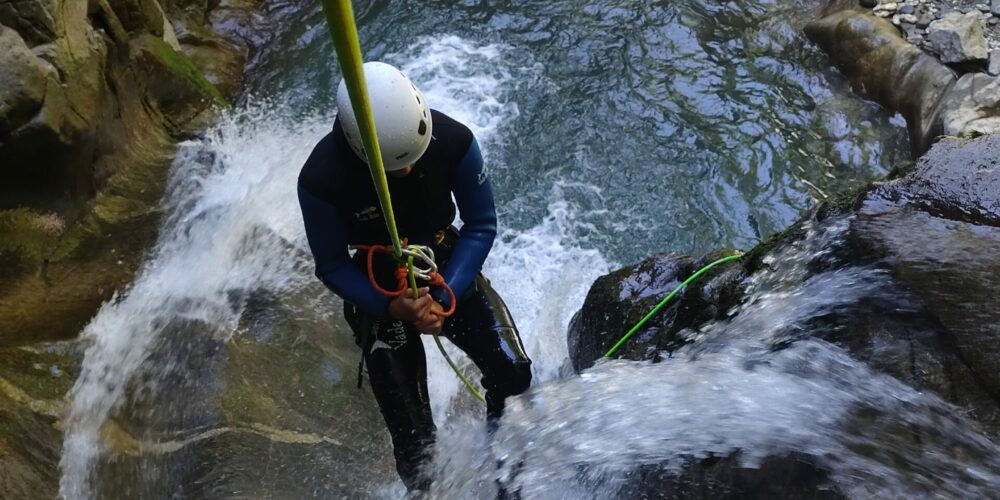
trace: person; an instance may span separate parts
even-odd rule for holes
[[[328,288],[344,299],[344,314],[362,351],[362,363],[367,369],[370,384],[390,434],[398,473],[408,490],[426,491],[431,481],[425,467],[433,451],[435,428],[428,399],[426,361],[420,333],[439,333],[463,350],[482,371],[489,428],[493,430],[504,409],[504,398],[524,392],[531,382],[531,364],[505,303],[480,271],[496,237],[496,213],[490,180],[477,141],[468,127],[430,107],[416,86],[395,67],[376,61],[363,65],[398,231],[411,244],[429,245],[434,251],[442,275],[456,297],[454,314],[444,320],[436,314],[451,307],[448,293],[441,287],[420,288],[418,299],[407,293],[390,300],[371,284],[364,250],[349,256],[349,245],[388,245],[390,239],[367,163],[358,125],[343,81],[337,95],[339,111],[332,130],[316,146],[300,172],[298,194],[308,240],[316,265],[316,274]],[[396,262],[391,255],[375,253],[371,277],[385,290],[397,289]],[[463,223],[459,231],[452,225],[457,211]]]

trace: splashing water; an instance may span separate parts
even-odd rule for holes
[[[169,213],[156,246],[131,287],[106,304],[80,335],[87,346],[80,376],[70,394],[71,404],[66,423],[59,494],[65,498],[90,498],[97,495],[98,463],[104,455],[118,453],[108,445],[108,427],[118,412],[141,412],[125,403],[163,389],[157,382],[184,362],[167,355],[177,336],[204,335],[224,344],[234,332],[244,310],[247,296],[256,290],[290,295],[315,281],[294,190],[298,171],[315,143],[329,130],[333,115],[290,116],[282,102],[250,102],[245,108],[228,114],[201,139],[182,144],[174,163],[165,201]],[[608,267],[596,252],[565,245],[563,238],[573,225],[572,208],[557,198],[552,205],[552,213],[537,227],[523,233],[503,229],[487,268],[501,292],[522,290],[526,276],[532,276],[532,295],[507,295],[528,343],[543,354],[546,337],[561,338],[574,304],[565,302],[548,312],[543,299],[581,302],[588,283]],[[438,109],[462,119],[477,134],[487,154],[504,122],[517,114],[517,108],[502,101],[511,73],[500,61],[502,46],[478,46],[452,36],[437,40],[420,40],[419,45],[427,48],[405,67]],[[444,419],[460,386],[452,372],[433,348],[428,347],[433,408],[439,421]],[[565,348],[537,356],[541,373],[549,376],[565,356]],[[590,272],[559,279],[574,262],[583,259],[592,261]],[[154,405],[182,405],[183,401],[158,401]],[[198,328],[179,328],[177,323],[198,324]],[[311,313],[326,318],[326,310]]]
[[[629,473],[648,465],[679,474],[698,459],[737,453],[741,466],[756,467],[767,457],[803,454],[828,473],[835,486],[850,497],[915,497],[978,498],[993,497],[1000,482],[1000,450],[953,406],[866,367],[837,346],[799,332],[808,320],[884,292],[889,280],[882,271],[866,268],[846,268],[805,278],[803,263],[822,257],[847,224],[843,222],[812,232],[803,246],[778,253],[774,268],[754,276],[752,299],[730,320],[714,323],[691,335],[696,340],[660,363],[604,361],[579,376],[540,385],[511,401],[493,443],[486,442],[481,424],[456,420],[442,432],[437,452],[435,498],[486,498],[496,494],[496,478],[510,490],[519,489],[525,499],[614,498],[627,483]]]

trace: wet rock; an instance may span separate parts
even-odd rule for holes
[[[939,143],[919,162],[912,173],[901,179],[872,189],[863,199],[851,232],[852,243],[863,255],[878,258],[891,269],[895,280],[918,297],[922,310],[910,314],[925,314],[928,318],[922,324],[942,331],[939,348],[921,350],[938,358],[945,370],[923,383],[946,398],[971,410],[975,416],[995,434],[1000,428],[1000,412],[997,408],[1000,392],[1000,348],[995,340],[1000,334],[1000,256],[1000,136],[993,135],[974,140],[947,139]]]
[[[995,49],[990,52],[988,68],[988,73],[995,76],[1000,75],[1000,49]]]
[[[982,73],[970,73],[963,76],[943,98],[940,107],[944,134],[956,136],[973,136],[987,134],[1000,133],[1000,77],[987,75]]]
[[[899,30],[887,21],[853,10],[844,10],[829,15],[808,24],[805,29],[807,36],[829,54],[833,63],[850,81],[854,90],[865,98],[871,99],[901,114],[906,120],[912,149],[915,156],[925,151],[942,130],[936,114],[936,103],[956,79],[951,70],[901,37]]]
[[[889,278],[876,293],[849,306],[798,325],[796,329],[839,345],[875,369],[891,375],[920,390],[932,391],[969,412],[992,436],[1000,435],[1000,326],[1000,134],[972,140],[946,139],[936,144],[909,173],[893,181],[874,185],[837,203],[828,203],[768,245],[750,252],[741,268],[733,268],[715,279],[719,292],[696,304],[714,310],[707,316],[677,314],[685,305],[664,309],[665,317],[631,341],[625,356],[634,359],[655,359],[664,349],[668,352],[684,341],[675,335],[684,328],[697,329],[701,322],[738,316],[747,276],[762,268],[748,261],[762,262],[803,238],[803,225],[819,228],[846,220],[848,225],[846,237],[808,265],[805,277],[843,267],[860,266],[884,270]],[[624,310],[640,309],[635,293],[621,294],[624,285],[634,283],[668,283],[677,278],[678,256],[660,256],[601,278],[593,285],[584,308],[591,319],[609,313],[610,322],[581,321],[584,309],[575,317],[572,328],[571,335],[599,339],[608,335]],[[593,354],[571,351],[571,356],[585,359]],[[673,362],[664,355],[662,362]]]
[[[991,0],[991,13],[995,16],[996,16],[1000,17],[1000,0]]]
[[[567,337],[572,367],[578,372],[590,367],[666,296],[697,270],[722,255],[713,256],[698,260],[672,254],[659,254],[651,257],[633,266],[624,268],[599,278],[591,288],[582,308],[572,319]],[[744,275],[744,269],[736,263],[717,267],[679,294],[615,353],[615,357],[631,359],[650,359],[660,350],[670,351],[687,342],[676,335],[680,330],[724,316],[728,307],[737,303],[741,290],[738,284]]]
[[[19,34],[13,30],[0,25],[0,65],[4,70],[0,75],[0,137],[6,136],[16,125],[22,123],[31,117],[41,108],[45,95],[45,87],[48,67],[34,55]]]
[[[591,287],[583,306],[570,323],[567,339],[573,369],[579,371],[589,368],[651,310],[683,281],[700,268],[725,254],[714,254],[698,260],[672,254],[658,254],[637,264],[598,278]],[[677,335],[683,329],[725,316],[728,308],[738,303],[742,293],[741,282],[747,273],[742,264],[731,262],[714,268],[676,296],[615,353],[615,357],[631,359],[652,359],[661,351],[671,351],[688,342]]]
[[[987,46],[981,23],[976,18],[958,13],[952,13],[928,25],[928,39],[930,49],[940,56],[942,61],[948,63],[961,63],[971,61],[985,60],[987,56]]]
[[[41,344],[15,349],[0,349],[0,488],[5,499],[26,500],[44,497],[53,498],[57,496],[62,435],[60,421],[64,413],[64,395],[71,386],[78,371],[79,356],[75,345],[70,343]]]
[[[826,472],[811,465],[808,457],[798,453],[787,457],[768,457],[756,468],[739,466],[738,453],[729,456],[713,458],[689,464],[681,473],[668,472],[654,466],[645,466],[627,476],[625,484],[616,498],[697,499],[803,499],[830,500],[848,498],[830,484]]]
[[[628,267],[599,278],[591,288],[580,312],[575,315],[569,328],[568,341],[571,362],[575,371],[580,371],[589,367],[614,345],[616,341],[683,280],[682,273],[692,267],[691,259],[671,254],[665,254],[652,257],[634,266]],[[676,312],[676,302],[651,321],[646,329],[638,334],[639,339],[648,337],[658,329],[667,326]],[[641,357],[643,353],[633,353],[628,345],[620,353]]]
[[[348,328],[342,320],[314,322],[295,312],[302,307],[337,308],[340,304],[318,283],[297,294],[280,296],[264,291],[235,291],[230,300],[242,311],[232,336],[219,334],[217,325],[169,313],[154,319],[165,322],[154,346],[130,381],[121,405],[102,426],[102,443],[106,451],[95,465],[94,498],[112,498],[126,490],[135,498],[175,497],[180,498],[216,498],[230,496],[232,491],[252,491],[255,497],[311,498],[362,498],[372,495],[364,486],[383,483],[395,474],[388,434],[369,387],[356,388],[357,363],[360,355]],[[283,467],[260,468],[261,458],[275,457]]]
[[[152,241],[156,227],[157,207],[174,143],[205,124],[215,108],[238,88],[247,51],[240,37],[223,38],[209,22],[209,2],[180,5],[152,0],[25,0],[0,3],[0,158],[0,346],[74,336],[99,305],[130,280],[145,246]],[[175,33],[170,17],[205,35],[181,44]],[[229,2],[223,10],[231,13],[254,8],[251,2]]]

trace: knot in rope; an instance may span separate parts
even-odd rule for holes
[[[429,286],[436,286],[444,289],[449,296],[450,308],[445,311],[431,311],[436,315],[443,318],[449,317],[454,313],[456,306],[456,296],[438,271],[434,252],[430,247],[422,245],[408,245],[405,238],[402,242],[402,253],[395,271],[395,276],[397,280],[397,290],[386,290],[377,283],[374,273],[374,256],[376,252],[394,255],[393,247],[389,245],[354,245],[350,248],[361,251],[367,251],[367,268],[369,280],[374,288],[380,293],[389,297],[399,297],[405,293],[411,288],[415,289],[415,280],[419,279],[427,282]],[[412,275],[414,287],[407,283]],[[415,265],[415,261],[419,261],[423,267]]]

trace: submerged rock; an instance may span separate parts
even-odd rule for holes
[[[987,58],[987,46],[981,23],[978,18],[953,12],[936,21],[932,22],[928,27],[928,39],[931,50],[938,54],[943,62],[950,63],[959,63],[984,60]]]

